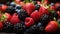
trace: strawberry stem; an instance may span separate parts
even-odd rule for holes
[[[32,2],[32,0],[24,0],[25,3],[30,2]]]

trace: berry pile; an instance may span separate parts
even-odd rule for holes
[[[11,2],[9,2],[9,1],[4,4],[0,4],[0,31],[3,32],[9,32],[22,33],[49,33],[60,32],[60,3],[59,2],[55,3],[51,3],[47,0],[39,0],[41,1],[37,0],[15,0]]]

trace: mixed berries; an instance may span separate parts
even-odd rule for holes
[[[35,33],[52,33],[58,31],[60,31],[59,28],[60,30],[60,2],[55,2],[57,3],[51,2],[50,2],[47,0],[13,0],[15,1],[10,2],[12,1],[9,2],[9,1],[3,4],[0,4],[0,31],[6,32],[10,33],[8,32],[22,33],[26,33],[24,32],[28,33],[32,33],[30,34]]]

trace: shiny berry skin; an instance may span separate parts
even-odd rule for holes
[[[10,5],[11,6],[15,7],[16,6],[15,2],[11,2]]]
[[[21,9],[20,10],[18,13],[18,18],[24,21],[25,19],[28,15],[25,10]]]
[[[55,21],[50,21],[46,27],[45,26],[45,31],[48,32],[55,32],[58,28],[58,23]]]
[[[21,5],[16,5],[16,7],[15,8],[20,10],[22,7]]]
[[[34,21],[39,21],[40,16],[38,11],[36,9],[35,11],[31,13],[30,17],[34,19]]]
[[[28,13],[29,16],[35,9],[35,8],[34,4],[30,3],[26,3],[24,7],[23,5],[23,9],[27,11],[26,12]]]
[[[29,17],[28,16],[25,20],[25,23],[26,27],[29,27],[33,25],[34,23],[34,22],[33,18]]]

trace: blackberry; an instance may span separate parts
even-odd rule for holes
[[[40,21],[44,27],[45,25],[46,27],[47,23],[53,18],[49,15],[45,14],[43,14],[40,19]]]
[[[34,25],[29,28],[30,32],[33,33],[37,33],[38,31],[37,32],[37,27],[35,23]]]
[[[5,22],[3,26],[3,32],[12,32],[13,30],[13,25],[9,22]]]
[[[25,10],[21,9],[20,10],[18,14],[18,18],[22,20],[26,20],[25,19],[28,15]]]
[[[35,6],[35,10],[39,10],[40,6],[41,5],[37,4]]]
[[[11,6],[9,6],[6,10],[6,12],[11,14],[15,13],[15,8]]]
[[[20,22],[22,23],[18,23],[15,25],[14,26],[13,30],[14,28],[14,32],[19,33],[25,32],[24,31],[26,28],[24,24],[23,23],[25,22]]]

